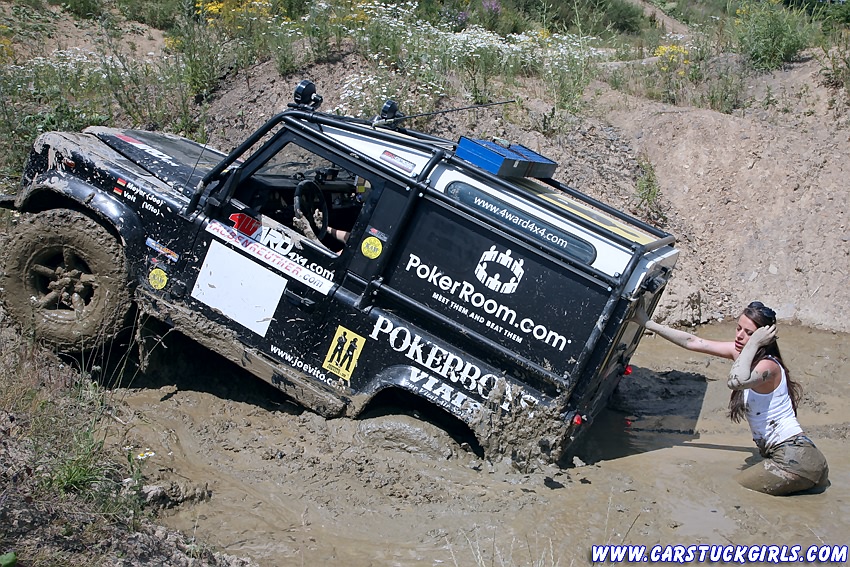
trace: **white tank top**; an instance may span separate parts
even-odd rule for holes
[[[744,402],[746,406],[746,415],[754,440],[758,444],[761,439],[768,450],[785,440],[803,431],[796,417],[788,390],[785,370],[779,362],[772,358],[779,366],[781,371],[781,381],[774,391],[768,394],[762,394],[749,389],[744,390]]]

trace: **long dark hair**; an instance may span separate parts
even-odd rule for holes
[[[801,386],[792,380],[790,373],[781,356],[777,341],[773,342],[760,348],[753,359],[751,370],[763,359],[769,357],[777,361],[785,371],[786,382],[794,413],[797,414],[797,404],[802,392]],[[776,313],[759,301],[754,301],[743,310],[742,314],[752,321],[759,328],[764,326],[776,324]],[[734,422],[739,422],[746,416],[746,408],[744,402],[743,390],[732,390],[729,405],[729,417]]]

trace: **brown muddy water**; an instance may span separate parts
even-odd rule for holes
[[[798,418],[829,460],[832,485],[823,493],[779,498],[748,491],[734,483],[733,474],[759,459],[745,424],[732,424],[725,416],[729,362],[684,351],[657,337],[646,336],[632,362],[635,372],[625,379],[577,452],[576,466],[562,469],[549,466],[519,472],[507,462],[487,462],[466,451],[440,429],[409,416],[327,420],[297,408],[268,386],[185,340],[172,340],[152,371],[137,377],[130,387],[115,390],[126,428],[114,431],[113,443],[155,453],[142,463],[149,482],[160,487],[161,522],[224,552],[249,558],[263,566],[293,565],[400,566],[427,565],[564,566],[589,564],[592,544],[684,545],[703,544],[847,545],[850,541],[850,414],[849,335],[780,325],[780,346],[793,375],[806,388]],[[700,328],[700,336],[725,339],[733,335],[731,323]]]

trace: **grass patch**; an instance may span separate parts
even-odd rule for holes
[[[42,348],[33,340],[4,327],[0,331],[0,429],[5,440],[0,452],[5,467],[0,477],[0,492],[4,501],[0,515],[0,553],[15,551],[22,565],[68,565],[68,546],[90,546],[92,552],[116,529],[133,530],[144,515],[140,491],[142,474],[140,463],[109,452],[104,446],[104,425],[111,408],[109,395],[87,376]],[[0,317],[0,324],[9,324]]]
[[[736,12],[734,34],[737,50],[746,56],[753,68],[762,71],[774,70],[791,61],[806,47],[810,45],[815,33],[815,29],[807,13],[801,9],[785,7],[779,0],[754,1],[746,0]]]
[[[639,173],[636,183],[636,188],[637,208],[645,217],[655,222],[662,223],[666,221],[666,217],[661,206],[661,195],[660,188],[654,168],[654,167],[646,155],[641,155],[637,158],[639,169]]]
[[[9,64],[0,66],[0,145],[0,175],[14,176],[22,167],[30,145],[37,135],[48,130],[78,130],[86,126],[107,124],[114,118],[108,86],[104,78],[99,59],[96,54],[78,49],[55,51],[51,57],[38,57],[30,59],[24,64]]]

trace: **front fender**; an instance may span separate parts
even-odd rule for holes
[[[72,176],[56,170],[38,175],[15,196],[0,195],[0,206],[16,209],[23,212],[34,212],[63,207],[71,208],[84,212],[91,212],[113,229],[125,248],[127,257],[132,258],[143,257],[145,245],[144,231],[137,213],[112,196]]]

